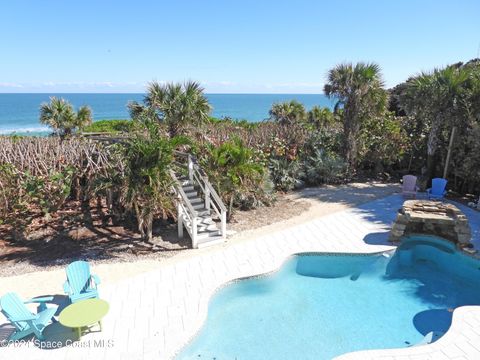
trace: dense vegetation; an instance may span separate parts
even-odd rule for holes
[[[412,172],[424,175],[425,181],[435,176],[445,176],[450,180],[449,187],[461,193],[468,192],[478,194],[480,190],[479,165],[479,143],[478,139],[480,120],[480,60],[476,59],[465,64],[459,63],[440,69],[420,74],[395,87],[391,92],[391,99],[390,108],[404,119],[404,127],[409,139],[409,151],[402,159],[398,166]],[[446,163],[450,138],[452,142],[450,164]]]
[[[110,134],[127,133],[133,130],[133,122],[129,120],[99,120],[101,121],[96,121],[86,126],[84,126],[80,129],[84,132],[91,133],[108,133]]]
[[[457,64],[414,76],[391,90],[385,89],[379,66],[375,64],[341,64],[329,71],[324,91],[337,102],[334,110],[318,107],[308,110],[300,103],[293,101],[271,105],[270,120],[259,123],[210,118],[210,107],[201,87],[195,82],[163,85],[153,82],[148,88],[144,103],[130,103],[131,120],[102,121],[91,124],[91,114],[88,108],[82,108],[75,112],[70,104],[59,98],[41,106],[40,120],[51,126],[57,136],[45,138],[0,137],[0,220],[10,226],[19,237],[34,216],[47,217],[70,201],[76,200],[84,210],[84,223],[89,221],[89,208],[95,204],[103,204],[105,220],[134,224],[145,239],[152,240],[153,220],[160,217],[173,219],[175,215],[171,190],[170,170],[175,170],[175,150],[180,149],[195,155],[228,207],[230,219],[236,208],[247,209],[272,204],[276,191],[287,191],[307,185],[344,182],[363,176],[397,179],[406,172],[419,175],[424,188],[432,177],[445,175],[449,180],[449,190],[480,194],[480,60],[474,60],[465,64]],[[75,136],[77,131],[113,133],[112,141],[101,141]]]

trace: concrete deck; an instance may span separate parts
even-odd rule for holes
[[[173,263],[167,263],[154,270],[112,285],[106,284],[100,287],[101,297],[111,304],[110,312],[103,321],[103,332],[94,332],[83,336],[81,341],[76,341],[71,331],[55,324],[46,329],[47,341],[66,341],[68,337],[74,341],[58,349],[42,349],[32,342],[0,348],[0,359],[130,359],[170,359],[192,338],[201,327],[206,317],[209,299],[217,288],[232,280],[275,270],[292,254],[308,252],[370,253],[393,249],[387,242],[388,232],[403,199],[397,194],[350,209],[319,218],[313,221],[262,237],[234,244],[227,243]],[[337,359],[394,359],[398,360],[429,359],[480,359],[480,307],[461,307],[454,312],[453,323],[447,334],[434,344],[401,349],[363,351],[342,355]],[[459,205],[469,218],[475,247],[480,250],[480,213]],[[0,340],[8,331],[8,324],[0,326]],[[1,289],[3,293],[14,289]]]

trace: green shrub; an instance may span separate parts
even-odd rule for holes
[[[359,158],[364,168],[371,168],[377,173],[383,172],[385,167],[389,167],[393,164],[400,162],[409,146],[409,140],[399,118],[395,117],[390,113],[376,118],[372,118],[365,121],[363,129],[361,131],[360,142],[362,145],[359,150]]]
[[[269,162],[269,166],[270,176],[276,189],[282,191],[289,191],[303,186],[302,176],[305,176],[300,162],[296,160],[290,161],[284,158],[271,158]]]
[[[0,224],[5,223],[7,218],[14,212],[18,210],[25,211],[24,207],[22,207],[21,197],[22,195],[19,186],[22,180],[19,172],[13,164],[6,163],[0,164]],[[12,217],[16,220],[22,219],[19,217]]]
[[[305,182],[310,185],[315,185],[333,183],[337,183],[343,180],[345,176],[347,165],[342,158],[337,155],[330,153],[321,149],[317,149],[314,154],[311,155],[306,158],[304,166],[305,170]]]
[[[112,173],[115,167],[122,167],[117,158],[112,158],[112,146],[106,146],[101,143],[74,137],[65,139],[57,137],[24,137],[20,138],[0,137],[0,203],[0,216],[1,222],[9,224],[18,231],[29,225],[31,219],[39,214],[47,215],[52,213],[64,206],[68,197],[72,194],[83,203],[87,203],[93,194],[93,185],[99,178]]]
[[[306,158],[309,156],[316,154],[317,150],[321,149],[330,153],[340,154],[342,147],[342,135],[340,129],[324,129],[318,130],[310,133],[308,138],[306,140],[304,145],[301,150],[301,157]]]
[[[135,132],[132,137],[128,139],[124,149],[125,171],[122,200],[126,208],[131,210],[135,213],[139,232],[144,239],[151,242],[153,238],[153,222],[154,216],[160,216],[164,218],[174,214],[175,208],[171,191],[173,181],[169,172],[173,168],[174,150],[179,146],[188,144],[188,139],[178,136],[171,138],[162,136],[159,123],[152,119],[143,123],[144,127],[143,131]]]
[[[28,172],[24,174],[24,179],[22,183],[26,195],[24,200],[29,202],[30,205],[34,204],[38,206],[44,215],[57,211],[61,205],[65,202],[66,198],[70,195],[72,180],[75,170],[73,167],[69,166],[60,171],[52,171],[46,176],[39,176],[33,175]]]
[[[130,132],[133,128],[134,123],[130,120],[100,120],[82,128],[83,132],[97,132],[114,134],[122,132]]]
[[[268,205],[272,200],[271,193],[272,186],[268,179],[267,170],[257,159],[253,150],[245,146],[242,141],[237,138],[226,142],[218,146],[209,145],[201,158],[202,165],[209,176],[210,180],[228,207],[228,217],[231,218],[234,206],[244,209],[254,208],[264,204]]]

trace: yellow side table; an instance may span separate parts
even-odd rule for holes
[[[109,305],[106,301],[99,299],[87,299],[72,304],[63,309],[59,316],[58,320],[63,326],[75,329],[80,340],[82,333],[82,328],[91,326],[98,323],[101,331],[102,329],[101,319],[108,313]]]

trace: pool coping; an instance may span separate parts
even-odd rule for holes
[[[357,359],[396,359],[400,360],[413,359],[475,359],[480,358],[480,345],[480,306],[463,306],[454,310],[451,326],[445,335],[434,343],[404,348],[363,350],[346,353],[338,356],[334,359],[348,360]],[[312,246],[309,251],[292,249],[290,253],[284,255],[280,261],[276,259],[276,266],[266,271],[243,275],[220,284],[211,292],[207,302],[207,309],[202,309],[202,321],[194,326],[195,330],[170,356],[174,358],[179,352],[191,342],[201,329],[208,315],[208,304],[211,298],[219,290],[233,281],[237,281],[248,278],[262,276],[278,271],[289,258],[296,255],[312,253],[321,254],[330,254],[335,253],[341,255],[349,254],[356,255],[371,255],[396,249],[397,245],[386,245],[388,249],[377,247],[380,245],[371,245],[363,243],[361,251],[349,251],[345,249],[339,249],[333,252],[316,249]],[[254,240],[258,242],[269,242],[268,236]],[[293,230],[289,229],[272,235],[276,238],[282,237],[281,233]],[[347,210],[343,212],[353,216],[352,210]],[[333,214],[324,218],[335,218],[337,214]],[[308,226],[308,223],[294,227]],[[472,257],[470,253],[463,254]],[[315,220],[310,223],[319,221]]]
[[[114,339],[115,345],[110,348],[63,348],[52,350],[43,350],[26,346],[0,348],[2,358],[14,359],[33,358],[37,360],[66,359],[70,360],[90,358],[96,359],[172,359],[195,335],[202,327],[208,315],[208,305],[216,290],[233,280],[251,276],[256,276],[278,270],[289,257],[301,253],[331,253],[361,255],[368,255],[396,249],[394,245],[387,243],[388,233],[397,211],[403,201],[400,195],[392,195],[366,204],[320,217],[311,221],[244,241],[221,244],[211,248],[190,251],[189,256],[175,258],[160,264],[158,268],[114,283],[101,286],[100,296],[111,304],[110,311],[103,321],[103,332],[86,334],[84,344],[89,341]],[[395,360],[480,359],[480,306],[458,308],[454,312],[451,328],[442,338],[432,344],[400,349],[374,350],[347,353],[336,357],[341,360],[370,359]],[[468,213],[475,226],[475,241],[480,243],[480,214]]]
[[[480,339],[480,335],[476,331],[465,333],[465,324],[470,325],[466,328],[472,330],[472,318],[476,319],[480,326],[480,306],[463,306],[455,309],[453,313],[452,323],[448,331],[438,340],[434,343],[403,348],[361,350],[345,353],[334,358],[335,360],[390,359],[406,360],[411,359],[477,359],[480,357],[480,349],[474,345]],[[360,253],[328,252],[311,251],[305,252],[293,253],[285,257],[278,267],[267,272],[245,276],[240,278],[233,279],[223,284],[220,284],[211,294],[210,301],[217,292],[233,283],[254,278],[260,278],[267,277],[280,271],[283,265],[295,256],[310,255],[349,256],[372,256],[390,252],[395,249],[386,249],[388,250]],[[182,346],[172,355],[173,359],[186,347],[190,345],[191,343],[201,330],[208,315],[208,310],[204,320],[194,334],[186,340]],[[458,356],[460,352],[465,353],[466,357]]]

